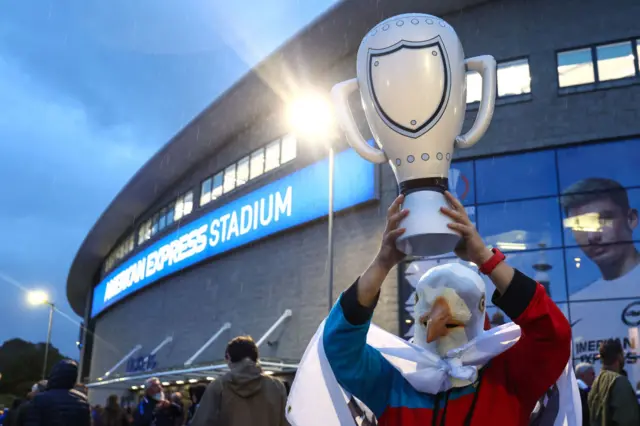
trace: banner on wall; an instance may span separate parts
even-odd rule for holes
[[[110,306],[164,277],[211,257],[327,215],[328,211],[328,160],[323,160],[264,186],[244,196],[230,202],[181,227],[121,264],[94,288],[91,317],[95,316]],[[374,164],[362,159],[352,148],[335,155],[334,190],[334,210],[339,211],[378,198]]]

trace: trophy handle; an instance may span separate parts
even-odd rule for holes
[[[336,84],[332,89],[331,94],[338,122],[343,131],[345,132],[348,142],[360,156],[369,161],[378,164],[385,163],[387,158],[384,152],[369,145],[367,141],[362,136],[356,124],[348,102],[348,98],[350,94],[359,88],[358,82],[356,78]]]
[[[456,137],[456,145],[460,148],[468,148],[476,144],[485,133],[489,126],[494,112],[497,85],[496,62],[492,56],[488,55],[484,55],[466,59],[465,63],[467,70],[479,72],[482,79],[482,97],[477,115],[472,127],[466,134]]]

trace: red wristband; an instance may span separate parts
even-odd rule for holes
[[[494,248],[491,250],[493,253],[492,257],[482,264],[479,268],[480,272],[486,275],[490,275],[495,268],[506,258],[504,254],[497,248]]]

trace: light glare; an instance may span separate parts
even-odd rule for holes
[[[318,94],[307,94],[296,99],[289,104],[287,112],[287,119],[292,130],[299,136],[303,138],[316,141],[325,139],[331,136],[334,124],[333,109],[327,98]]]
[[[39,290],[29,291],[27,299],[30,305],[40,305],[48,303],[48,295],[43,291]]]

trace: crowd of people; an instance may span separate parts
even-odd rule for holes
[[[17,399],[0,422],[0,426],[202,426],[217,425],[234,426],[257,425],[286,426],[285,409],[288,390],[283,382],[264,373],[259,362],[258,347],[251,337],[241,336],[235,338],[228,343],[225,355],[230,371],[208,385],[196,384],[189,387],[189,400],[186,404],[181,393],[177,391],[166,396],[160,379],[154,377],[145,381],[144,394],[135,406],[121,406],[118,395],[109,395],[105,405],[90,406],[86,387],[76,382],[78,371],[77,362],[70,360],[63,360],[54,367],[48,379],[35,383],[25,400]]]
[[[602,343],[599,350],[599,357],[602,364],[600,373],[596,375],[594,367],[591,363],[581,363],[576,366],[575,370],[582,406],[583,425],[640,425],[640,413],[639,396],[634,390],[627,376],[625,369],[625,356],[621,341],[614,339],[609,339]]]

